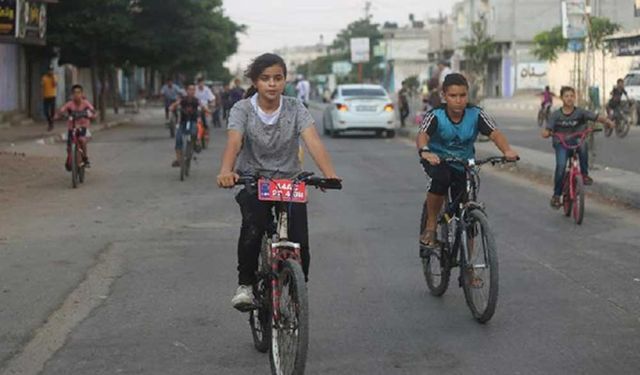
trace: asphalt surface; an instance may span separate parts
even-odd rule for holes
[[[634,172],[640,173],[640,126],[632,126],[628,135],[624,138],[620,138],[613,134],[610,138],[606,138],[603,133],[595,133],[595,163],[604,167],[612,167]],[[515,145],[531,148],[539,151],[554,152],[549,139],[542,139],[540,135],[540,129],[537,125],[537,113],[529,111],[522,111],[503,109],[490,111],[511,142]]]
[[[547,206],[551,188],[487,167],[483,172],[481,193],[497,238],[500,266],[500,294],[496,316],[486,325],[479,325],[470,316],[461,290],[453,284],[442,299],[428,295],[417,253],[418,220],[426,183],[409,141],[356,136],[325,140],[345,185],[343,191],[313,192],[309,203],[312,261],[309,287],[311,334],[307,374],[636,374],[640,366],[640,226],[639,213],[588,201],[585,222],[580,228]],[[231,191],[217,189],[214,184],[223,144],[224,131],[214,130],[211,148],[202,153],[188,180],[180,183],[177,170],[170,168],[173,146],[159,116],[152,120],[102,132],[91,143],[92,168],[83,187],[73,191],[60,159],[59,170],[29,181],[28,194],[19,195],[0,210],[0,362],[0,374],[37,374],[60,374],[269,374],[268,356],[254,351],[246,316],[232,309],[229,301],[236,287],[236,243],[241,218]],[[59,160],[65,146],[58,145],[39,148],[38,155]]]

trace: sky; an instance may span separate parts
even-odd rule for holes
[[[239,35],[240,45],[238,53],[231,58],[227,65],[233,71],[239,65],[242,69],[256,56],[286,46],[312,45],[318,42],[322,34],[326,44],[331,44],[337,33],[351,22],[363,17],[365,13],[365,0],[223,0],[223,6],[226,15],[236,22],[248,26],[247,33]],[[370,11],[374,22],[383,23],[387,21],[396,22],[401,26],[407,24],[410,12],[414,14],[418,21],[427,17],[436,17],[440,12],[449,13],[456,0],[371,0],[372,5]]]

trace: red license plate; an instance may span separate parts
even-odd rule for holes
[[[258,192],[259,200],[264,201],[280,201],[300,203],[305,203],[307,200],[306,185],[303,183],[295,183],[291,180],[285,179],[276,179],[272,180],[260,179],[258,182]]]

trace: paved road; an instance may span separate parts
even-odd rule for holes
[[[627,136],[621,139],[614,135],[609,138],[604,137],[603,133],[597,133],[596,138],[596,164],[609,167],[613,167],[633,172],[640,173],[640,127],[634,125]],[[490,112],[494,115],[500,126],[505,132],[512,143],[518,145],[541,151],[552,152],[551,141],[542,139],[539,132],[535,118],[536,114],[529,111],[501,110]]]
[[[310,279],[311,339],[307,374],[634,374],[640,367],[640,223],[637,213],[589,202],[585,224],[579,228],[546,206],[550,188],[486,168],[482,190],[498,240],[501,268],[501,292],[497,314],[487,326],[477,325],[468,313],[461,290],[454,287],[441,300],[428,295],[417,256],[417,222],[425,182],[408,141],[349,137],[326,141],[345,184],[343,192],[314,193],[309,207],[313,258]],[[94,164],[86,184],[76,191],[70,190],[67,176],[60,170],[29,181],[28,194],[19,194],[0,211],[0,364],[24,369],[17,374],[37,374],[42,363],[42,374],[268,374],[268,358],[254,351],[245,315],[233,311],[228,302],[235,288],[235,246],[240,218],[232,193],[213,187],[222,145],[222,131],[215,131],[212,149],[205,151],[188,182],[180,183],[177,170],[169,168],[172,145],[158,119],[98,134],[92,145]],[[42,146],[43,158],[63,154],[63,146]]]

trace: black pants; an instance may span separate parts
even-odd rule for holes
[[[54,97],[50,98],[44,98],[43,101],[43,110],[49,126],[53,126],[53,119],[55,114],[56,106],[56,99],[57,98]]]
[[[221,120],[220,115],[221,117],[221,112],[220,108],[218,108],[214,110],[212,114],[212,123],[214,128],[220,128],[221,126]]]
[[[422,158],[421,163],[425,171],[431,179],[431,184],[429,190],[430,193],[442,196],[446,196],[450,188],[451,190],[452,201],[454,200],[466,191],[466,177],[465,172],[454,168],[445,164],[440,164],[434,167]]]
[[[258,259],[262,238],[269,225],[273,222],[273,209],[276,203],[260,201],[257,196],[257,192],[251,193],[244,189],[236,195],[236,200],[240,206],[242,217],[242,223],[240,235],[238,242],[238,285],[253,285],[256,281],[256,273],[258,266]],[[300,244],[303,270],[306,278],[309,271],[310,257],[309,250],[307,213],[306,204],[294,203],[291,207],[289,218],[289,226],[288,230],[289,240]]]
[[[405,122],[407,117],[409,116],[410,112],[408,107],[402,107],[400,110],[400,114],[401,126],[405,127]]]

